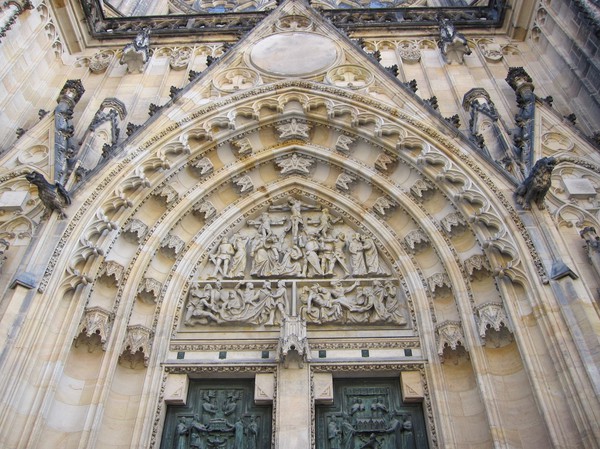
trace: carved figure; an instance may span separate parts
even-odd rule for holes
[[[362,236],[361,238],[367,272],[369,274],[385,274],[386,270],[380,264],[377,248],[372,238],[366,236]]]
[[[277,290],[271,293],[270,294],[270,300],[267,306],[270,310],[269,311],[269,318],[265,325],[274,325],[275,314],[277,310],[281,313],[282,319],[287,317],[288,313],[286,309],[288,302],[287,296],[287,292],[284,281],[279,281],[277,285]]]
[[[305,246],[305,260],[306,262],[303,268],[303,277],[310,276],[315,274],[319,275],[323,275],[323,272],[321,268],[321,262],[318,253],[320,246],[318,242],[314,236],[309,236]]]
[[[248,220],[247,224],[251,225],[257,228],[259,234],[263,237],[271,237],[272,233],[271,225],[283,224],[283,220],[273,220],[267,212],[263,212],[258,220]]]
[[[57,211],[61,219],[67,218],[63,208],[72,203],[69,194],[61,184],[57,182],[55,185],[50,184],[40,172],[33,171],[25,176],[30,183],[36,185],[39,197],[46,209],[44,216],[49,216],[53,211]]]
[[[176,449],[187,449],[186,441],[189,430],[184,417],[181,417],[176,427],[176,434],[177,440]]]
[[[255,417],[251,415],[250,419],[250,423],[248,424],[247,435],[247,449],[257,449],[259,431],[259,427]]]
[[[471,51],[468,45],[467,40],[462,34],[457,31],[453,23],[448,18],[440,17],[438,19],[440,38],[438,45],[446,62],[450,64],[454,62],[461,64],[464,62],[464,55],[470,55]]]
[[[189,430],[190,432],[190,449],[204,449],[202,441],[201,436],[200,437],[201,432],[207,432],[208,428],[199,422],[199,416],[195,416],[190,424]]]
[[[365,264],[363,244],[361,240],[361,234],[355,233],[351,238],[351,240],[348,246],[348,249],[350,253],[350,258],[353,275],[358,276],[367,274],[367,269]]]
[[[245,272],[247,261],[247,251],[246,249],[249,238],[236,233],[231,239],[231,243],[234,249],[234,253],[231,261],[230,270],[230,277],[235,278],[239,277],[243,277]]]
[[[309,222],[318,224],[316,231],[317,234],[324,238],[330,238],[332,229],[334,225],[342,219],[340,218],[334,218],[329,212],[329,208],[323,208],[319,217],[318,220],[312,220]]]
[[[327,437],[329,441],[329,445],[330,449],[341,449],[341,433],[338,427],[334,416],[330,416],[329,419],[327,431]]]
[[[344,250],[346,246],[346,238],[344,233],[341,232],[337,234],[335,239],[333,243],[334,249],[333,255],[333,259],[331,271],[332,275],[335,267],[336,263],[340,265],[345,273],[347,277],[350,273],[346,262],[346,256]]]
[[[545,157],[538,160],[525,180],[518,187],[515,194],[516,198],[516,202],[522,206],[524,210],[530,210],[533,201],[540,210],[545,210],[544,199],[551,186],[551,175],[553,170],[557,163],[556,159],[552,157]]]
[[[228,242],[226,238],[223,238],[221,242],[217,248],[216,254],[210,255],[210,260],[215,264],[214,270],[212,276],[215,277],[220,273],[225,277],[229,275],[229,268],[232,257],[235,253],[235,250],[232,244]]]
[[[127,65],[127,71],[130,73],[137,72],[141,73],[150,56],[150,42],[149,44],[150,29],[147,28],[139,32],[133,42],[128,44],[123,48],[123,52],[119,62]]]
[[[220,295],[220,284],[218,283],[218,289],[216,292],[209,283],[203,288],[205,289],[194,288],[190,290],[188,303],[186,307],[186,314],[183,322],[187,325],[191,325],[195,322],[200,322],[204,324],[208,322],[207,317],[217,322],[222,322],[218,315],[219,315],[219,306],[216,300]]]

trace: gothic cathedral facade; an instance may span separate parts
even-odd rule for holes
[[[600,6],[596,0],[380,0],[193,1],[189,0],[13,0],[0,6],[0,429],[1,449],[369,449],[600,448],[600,197]]]

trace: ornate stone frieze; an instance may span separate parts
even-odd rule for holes
[[[475,254],[464,261],[465,270],[472,278],[479,273],[487,273],[491,274],[492,272],[489,262],[486,256],[481,254]]]
[[[438,43],[441,52],[444,60],[447,64],[454,64],[452,63],[464,64],[464,55],[470,55],[471,53],[467,40],[463,34],[459,33],[451,20],[445,17],[440,16],[438,20],[440,41]]]
[[[276,361],[282,362],[285,368],[289,367],[290,361],[296,362],[301,369],[304,363],[310,361],[310,351],[307,337],[306,322],[298,317],[286,317],[282,323],[278,346],[276,353]]]
[[[356,65],[342,65],[336,67],[328,72],[326,78],[329,83],[337,86],[352,89],[360,89],[365,87],[373,81],[374,77],[372,73],[363,67]]]
[[[429,289],[434,296],[437,290],[444,287],[450,289],[451,287],[451,283],[449,278],[447,274],[440,272],[433,275],[427,278],[427,282]]]
[[[205,220],[208,220],[212,218],[216,215],[217,211],[214,205],[210,201],[202,200],[195,204],[192,208],[193,214],[198,215],[203,214]]]
[[[422,229],[416,229],[409,232],[404,238],[405,243],[410,249],[414,251],[419,249],[426,245],[430,242],[428,237]]]
[[[252,179],[249,175],[241,175],[233,178],[233,182],[237,187],[240,194],[244,194],[252,192],[255,188]]]
[[[84,339],[88,345],[90,352],[94,350],[94,337],[97,337],[102,349],[106,351],[106,344],[111,328],[114,314],[100,307],[91,307],[86,308],[77,332],[75,339],[75,346],[78,346]]]
[[[177,201],[179,197],[179,193],[173,188],[171,184],[165,183],[152,193],[156,196],[162,197],[167,205],[169,205]]]
[[[169,65],[172,70],[178,71],[186,69],[189,63],[192,53],[192,49],[188,47],[181,47],[179,48],[174,48],[169,56]]]
[[[123,229],[124,233],[132,235],[138,243],[145,237],[148,231],[148,226],[140,220],[133,218],[127,222]]]
[[[444,351],[447,350],[456,351],[461,345],[466,351],[465,341],[460,321],[444,321],[436,326],[435,332],[436,331],[438,354],[443,362],[444,358]]]
[[[197,160],[196,160],[191,163],[191,166],[197,170],[200,176],[204,176],[209,174],[213,171],[214,167],[212,162],[207,157],[203,157]]]
[[[123,48],[122,54],[119,63],[125,66],[126,64],[128,73],[143,73],[146,64],[150,57],[150,28],[145,28],[137,34],[134,40]]]
[[[253,152],[253,148],[251,143],[249,139],[248,138],[245,138],[237,140],[231,142],[232,145],[237,151],[240,156],[252,154]]]
[[[279,134],[279,140],[281,141],[292,140],[296,139],[305,141],[310,139],[309,135],[310,127],[308,124],[301,122],[296,119],[292,119],[290,122],[281,124],[276,127]]]
[[[489,340],[493,340],[497,348],[503,341],[503,345],[512,341],[512,329],[502,303],[500,302],[489,302],[476,307],[476,318],[479,334],[484,343]],[[498,335],[502,330],[507,331],[508,335]],[[495,331],[496,335],[492,336],[490,331]]]
[[[531,210],[531,203],[535,203],[540,211],[545,209],[544,199],[551,186],[551,177],[553,169],[557,164],[557,160],[553,157],[545,157],[538,160],[525,180],[520,184],[515,193],[516,202],[522,206],[524,210]]]
[[[131,325],[127,327],[126,335],[122,346],[122,350],[120,358],[120,361],[129,363],[132,368],[136,367],[138,361],[141,361],[145,367],[147,367],[152,343],[152,330],[142,325]]]
[[[124,272],[124,267],[120,264],[114,261],[109,260],[105,260],[99,272],[98,276],[100,277],[104,276],[108,278],[112,277],[116,285],[121,282]]]
[[[344,135],[339,135],[336,141],[335,148],[336,150],[345,153],[349,153],[351,149],[350,150],[350,145],[354,144],[355,139],[351,137]]]
[[[375,201],[373,205],[373,210],[382,217],[386,217],[387,212],[391,209],[397,207],[397,203],[388,197],[382,196],[383,197],[378,197]]]
[[[293,153],[292,156],[278,159],[275,163],[280,167],[282,175],[295,174],[309,174],[311,165],[315,162],[314,158],[306,156],[299,156],[295,153]]]
[[[462,231],[467,227],[467,223],[463,216],[458,212],[453,212],[444,217],[440,222],[440,223],[443,228],[448,234],[452,234],[457,233]]]
[[[171,258],[175,258],[185,246],[185,242],[179,237],[175,235],[169,234],[161,240],[161,248],[164,254]]]
[[[151,278],[144,278],[140,283],[137,290],[137,294],[139,298],[143,301],[148,303],[152,303],[156,302],[162,288],[162,284],[155,279]]]
[[[398,52],[403,62],[409,64],[414,64],[419,62],[421,58],[421,55],[418,43],[409,41],[403,41],[398,46]]]
[[[424,193],[433,190],[434,188],[429,182],[423,179],[419,179],[411,186],[410,190],[413,196],[419,199],[424,198]]]
[[[348,191],[350,188],[350,184],[354,182],[357,178],[353,175],[345,172],[341,172],[338,176],[336,180],[336,187],[341,190]]]
[[[114,52],[105,50],[96,52],[89,60],[88,65],[90,71],[95,74],[100,74],[105,72],[114,57]]]

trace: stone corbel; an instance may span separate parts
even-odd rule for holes
[[[453,212],[444,217],[440,222],[441,225],[445,231],[449,234],[455,234],[465,230],[467,225],[467,222],[461,214],[457,212]]]
[[[464,260],[464,267],[468,275],[473,279],[479,273],[485,274],[486,272],[490,274],[492,273],[492,270],[486,255],[476,254]]]
[[[466,346],[461,324],[459,321],[444,321],[436,326],[435,330],[437,339],[438,354],[440,357],[442,363],[444,363],[445,355],[446,351],[458,352],[462,348],[466,351],[468,350]]]
[[[333,377],[331,373],[313,373],[313,384],[314,398],[315,404],[321,405],[322,404],[327,405],[331,405],[334,403],[333,388]]]
[[[215,216],[217,211],[214,205],[210,201],[202,200],[193,205],[192,211],[194,215],[199,215],[204,214],[204,220],[208,220]]]
[[[400,374],[401,382],[402,400],[406,403],[422,402],[424,399],[424,388],[423,381],[420,371],[402,371]]]
[[[155,303],[160,294],[162,287],[161,283],[155,279],[151,278],[144,278],[140,283],[138,287],[137,294],[138,298],[147,303]]]
[[[143,362],[144,367],[147,367],[151,348],[153,334],[151,329],[141,325],[132,325],[127,327],[126,336],[122,345],[123,349],[120,356],[120,361],[125,361],[129,362],[131,368],[135,368],[139,361]]]
[[[164,390],[164,400],[166,404],[172,405],[185,406],[187,402],[188,391],[189,387],[189,379],[187,374],[180,374],[168,373]]]
[[[289,368],[291,362],[297,364],[299,368],[303,367],[304,363],[309,361],[310,357],[310,353],[307,336],[306,326],[306,322],[299,317],[285,317],[282,323],[276,358],[276,362],[282,362],[285,368]]]
[[[89,352],[93,352],[96,346],[95,341],[95,336],[99,337],[99,341],[102,350],[106,350],[106,345],[114,317],[113,313],[100,307],[91,307],[86,308],[78,329],[74,342],[74,343],[77,348],[83,340],[87,343]]]
[[[198,173],[200,177],[205,176],[209,174],[214,170],[214,166],[211,161],[206,156],[195,161],[190,164]]]
[[[177,257],[181,250],[185,247],[185,243],[182,239],[176,236],[169,234],[161,241],[161,249],[164,254],[168,257],[173,259]]]
[[[140,220],[134,218],[127,222],[123,229],[124,234],[127,234],[133,237],[138,244],[146,235],[148,231],[148,226]]]
[[[494,340],[496,347],[504,346],[512,341],[512,329],[502,303],[500,302],[489,302],[476,307],[476,320],[478,327],[479,335],[485,345],[490,340]],[[493,336],[489,335],[491,331],[495,331],[498,335]],[[499,333],[506,331],[504,337]]]
[[[397,208],[397,203],[389,198],[384,196],[378,197],[375,201],[373,205],[373,210],[382,217],[386,218],[386,213],[391,209]]]
[[[165,183],[153,192],[153,195],[158,196],[164,199],[166,205],[170,205],[178,200],[179,196],[178,192],[173,188],[171,184]]]
[[[441,273],[436,273],[431,276],[427,279],[427,284],[431,293],[435,296],[437,290],[443,288],[451,289],[451,283],[449,278],[447,274],[440,272]]]
[[[112,277],[116,286],[121,282],[124,272],[124,267],[120,264],[114,261],[105,260],[101,268],[99,273],[99,277],[104,277],[108,279]]]
[[[255,381],[254,400],[255,404],[260,405],[270,405],[273,403],[275,390],[275,377],[273,373],[257,373],[255,376]]]
[[[409,232],[404,238],[406,245],[413,251],[417,252],[424,247],[429,245],[430,241],[428,237],[422,229],[416,229]]]
[[[253,148],[251,143],[249,139],[248,138],[245,138],[234,141],[231,142],[232,147],[236,149],[239,156],[243,156],[252,154],[253,152]]]

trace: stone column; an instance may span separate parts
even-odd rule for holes
[[[275,449],[305,449],[311,447],[311,404],[310,371],[309,364],[305,364],[292,366],[291,363],[287,369],[283,365],[279,366],[277,378],[277,395],[275,445]]]

